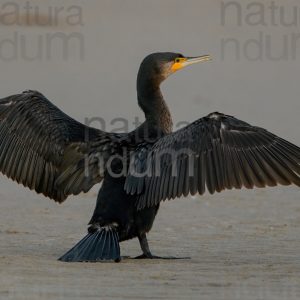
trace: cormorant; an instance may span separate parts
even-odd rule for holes
[[[137,78],[137,93],[138,103],[145,114],[145,122],[134,131],[122,134],[104,132],[79,123],[61,111],[37,91],[27,91],[0,100],[0,169],[5,175],[31,189],[61,203],[69,196],[89,191],[95,183],[103,183],[98,195],[95,211],[89,223],[88,234],[59,260],[63,261],[83,261],[120,260],[119,242],[138,237],[142,251],[140,258],[158,258],[150,252],[146,235],[150,231],[161,201],[178,197],[204,193],[206,188],[211,194],[227,189],[235,189],[295,184],[300,187],[300,148],[262,128],[251,125],[232,116],[216,112],[199,119],[182,129],[172,133],[172,118],[160,89],[160,84],[170,75],[188,65],[210,60],[208,55],[190,58],[179,53],[152,53],[144,59],[140,67]]]

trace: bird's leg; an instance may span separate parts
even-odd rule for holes
[[[143,234],[139,234],[138,237],[143,254],[139,256],[135,257],[135,259],[189,259],[189,257],[164,257],[156,256],[152,255],[151,251],[150,251],[147,238],[145,233],[141,233]]]
[[[154,258],[150,251],[148,241],[145,233],[141,233],[143,234],[139,234],[138,237],[143,254],[134,258],[138,259],[144,259],[148,258],[150,259]]]

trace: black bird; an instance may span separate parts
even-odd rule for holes
[[[155,53],[146,57],[140,67],[137,79],[137,91],[138,103],[145,114],[145,122],[133,132],[121,134],[109,133],[83,125],[62,112],[40,93],[35,91],[27,91],[0,100],[0,170],[10,178],[60,203],[64,201],[68,196],[86,192],[96,183],[103,182],[99,192],[95,211],[89,223],[88,234],[76,245],[59,259],[63,261],[83,261],[120,260],[119,242],[138,237],[142,251],[140,258],[158,258],[150,252],[146,235],[150,231],[161,201],[198,193],[202,195],[206,188],[211,194],[227,189],[247,187],[247,188],[295,184],[300,187],[300,148],[262,128],[252,126],[231,116],[216,112],[204,117],[177,131],[172,134],[172,120],[169,110],[160,90],[160,85],[167,77],[183,67],[196,63],[211,60],[208,55],[191,58],[175,53]]]

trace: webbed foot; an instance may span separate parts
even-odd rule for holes
[[[136,257],[133,259],[156,259],[171,260],[188,259],[192,259],[189,257],[172,257],[174,256],[164,257],[152,255],[151,253],[149,254],[143,254]]]

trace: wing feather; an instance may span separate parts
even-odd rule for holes
[[[99,160],[94,157],[109,158],[119,145],[120,137],[116,134],[112,134],[88,127],[74,120],[62,112],[40,93],[35,91],[27,91],[20,94],[11,96],[0,100],[0,171],[12,179],[23,185],[59,202],[63,201],[71,194],[77,194],[82,191],[86,192],[96,183],[102,181],[104,170],[99,170]],[[88,169],[88,174],[86,177],[85,160],[89,160]]]
[[[230,116],[219,113],[213,113],[174,133],[165,136],[149,147],[149,145],[136,150],[137,154],[132,156],[134,160],[131,164],[135,166],[135,170],[150,168],[151,172],[147,173],[143,176],[137,176],[130,170],[125,183],[125,190],[129,193],[138,195],[138,208],[142,208],[157,205],[160,201],[188,195],[189,193],[193,195],[197,192],[202,195],[206,189],[212,194],[227,189],[247,187],[249,189],[255,187],[276,186],[277,184],[286,185],[294,184],[300,186],[300,148],[262,128],[256,127]],[[144,151],[143,155],[139,155],[139,151]]]

